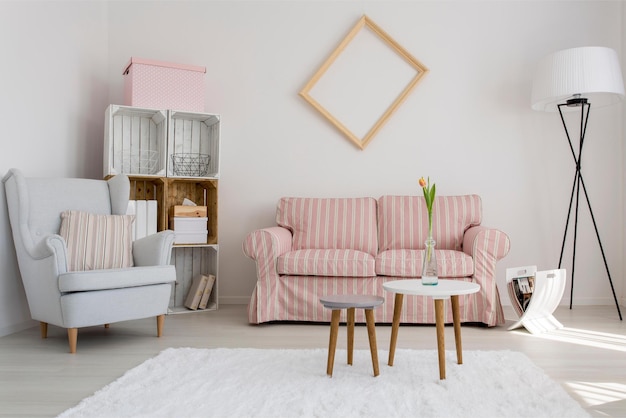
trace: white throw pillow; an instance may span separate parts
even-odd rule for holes
[[[102,215],[79,211],[71,210],[61,213],[62,222],[59,234],[65,239],[68,251],[68,271],[77,271],[133,267],[132,251],[132,223],[135,215]]]

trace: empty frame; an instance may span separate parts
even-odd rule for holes
[[[301,91],[300,95],[316,109],[360,149],[364,149],[428,71],[426,67],[411,55],[369,18],[363,16]]]

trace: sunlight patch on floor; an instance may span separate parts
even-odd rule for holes
[[[519,335],[526,335],[538,338],[546,339],[571,343],[587,346],[612,350],[626,352],[626,335],[593,331],[582,329],[564,327],[564,328],[539,334],[534,334],[518,331]]]
[[[571,390],[579,395],[586,406],[596,406],[626,400],[626,384],[607,382],[585,382],[579,381],[577,382],[566,382],[565,385],[569,387]]]

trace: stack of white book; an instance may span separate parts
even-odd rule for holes
[[[206,275],[199,275],[194,278],[185,300],[185,307],[186,307],[192,310],[206,309],[208,306],[209,299],[215,283],[216,277],[211,274]]]
[[[207,227],[208,223],[207,210],[207,206],[200,206],[178,205],[171,208],[170,227],[175,233],[175,244],[207,244],[208,231]]]

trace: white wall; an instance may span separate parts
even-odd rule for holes
[[[18,167],[28,176],[94,177],[101,175],[102,153],[103,107],[108,103],[107,45],[107,25],[106,4],[94,2],[0,2],[0,49],[2,53],[2,64],[0,68],[0,119],[3,125],[0,137],[0,177],[10,168]],[[0,336],[32,325],[18,271],[7,213],[3,187],[0,187],[0,319]]]
[[[1,42],[10,47],[7,62],[23,64],[2,68],[2,81],[12,80],[11,92],[0,99],[9,126],[3,144],[15,147],[0,156],[1,172],[18,165],[29,175],[101,176],[103,113],[108,103],[122,103],[123,67],[131,56],[207,66],[206,110],[222,114],[222,146],[219,214],[221,303],[246,303],[255,281],[253,262],[242,255],[241,243],[248,231],[273,224],[276,200],[283,195],[318,196],[379,196],[385,194],[419,194],[417,178],[428,175],[436,182],[439,194],[477,193],[483,197],[484,223],[504,230],[511,236],[512,252],[497,266],[501,293],[505,304],[504,269],[533,263],[543,270],[557,266],[574,167],[558,115],[533,112],[529,104],[533,67],[542,56],[562,48],[603,44],[623,53],[624,2],[404,1],[256,1],[126,2],[103,3],[0,3]],[[297,94],[363,13],[370,17],[431,71],[363,152],[356,148]],[[594,110],[588,128],[583,171],[614,282],[621,298],[624,292],[623,236],[623,105]],[[583,209],[578,239],[575,304],[614,303],[589,218]],[[3,277],[0,287],[0,332],[19,326],[28,315],[20,303],[24,295],[17,280],[5,213],[0,221]]]

